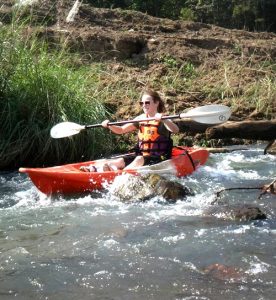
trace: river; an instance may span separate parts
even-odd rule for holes
[[[235,190],[222,193],[220,200],[227,204],[237,204],[248,203],[258,206],[267,216],[266,220],[238,222],[224,219],[219,216],[208,217],[203,215],[204,210],[209,207],[214,200],[216,191],[230,187],[259,187],[270,182],[276,178],[276,157],[271,155],[263,155],[263,145],[256,145],[247,150],[223,154],[211,154],[207,164],[190,176],[176,180],[196,192],[196,196],[189,196],[186,201],[178,201],[174,204],[167,204],[161,199],[156,197],[144,203],[125,204],[120,202],[107,192],[76,198],[48,198],[39,192],[25,174],[0,172],[0,299],[56,299],[60,300],[81,299],[131,300],[140,299],[156,299],[160,300],[177,299],[252,299],[275,299],[276,289],[276,195],[267,194],[257,200],[261,190]],[[225,270],[207,272],[206,268],[216,264]]]

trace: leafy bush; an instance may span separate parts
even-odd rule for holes
[[[17,167],[21,165],[30,165],[34,166],[46,164],[53,164],[90,158],[96,156],[112,147],[112,141],[101,143],[105,136],[105,131],[101,129],[90,130],[73,137],[60,140],[53,140],[50,136],[50,128],[55,124],[62,121],[71,121],[79,123],[97,123],[105,118],[107,113],[100,101],[93,98],[93,89],[97,89],[97,82],[91,81],[86,70],[82,68],[72,68],[72,54],[68,55],[65,51],[49,51],[47,44],[38,41],[33,34],[29,35],[23,27],[17,27],[13,25],[7,27],[1,26],[0,31],[0,168]],[[90,84],[95,82],[95,86]]]

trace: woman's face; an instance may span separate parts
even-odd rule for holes
[[[157,113],[157,109],[159,104],[158,100],[157,102],[154,102],[152,97],[150,95],[144,94],[140,102],[141,107],[142,107],[145,114],[154,115]]]

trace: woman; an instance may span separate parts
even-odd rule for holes
[[[152,90],[148,89],[143,92],[143,94],[140,103],[144,113],[135,118],[136,122],[126,124],[121,126],[113,125],[109,125],[109,120],[102,121],[102,126],[109,129],[116,134],[122,134],[138,130],[138,142],[136,154],[123,157],[113,160],[108,161],[108,164],[103,165],[103,171],[118,169],[131,169],[146,165],[156,164],[171,157],[172,141],[170,137],[171,133],[179,133],[179,127],[169,119],[161,120],[164,109],[164,104],[158,93]],[[156,118],[152,121],[140,122],[138,121],[147,118]],[[93,169],[88,171],[97,171],[93,166]]]

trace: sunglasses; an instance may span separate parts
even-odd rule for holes
[[[143,101],[145,102],[141,101],[139,102],[140,106],[146,105],[150,105],[151,102],[149,101]]]

